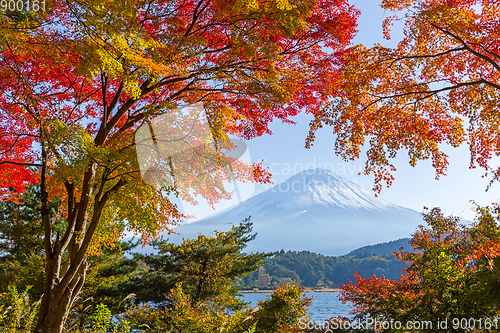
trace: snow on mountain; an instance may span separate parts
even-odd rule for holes
[[[242,211],[251,207],[262,209],[270,205],[276,205],[277,209],[296,210],[298,206],[306,208],[317,205],[325,207],[330,206],[345,209],[385,209],[397,206],[376,198],[372,194],[365,191],[355,184],[325,169],[318,168],[304,171],[293,176],[287,180],[249,199],[239,206],[238,211]]]
[[[203,220],[182,225],[174,230],[182,235],[168,235],[170,242],[179,243],[184,238],[196,237],[199,233],[207,235],[216,230],[225,231],[250,215],[254,226],[253,231],[258,233],[256,239],[249,244],[245,251],[252,252],[258,251],[293,250],[306,250],[327,255],[341,255],[362,246],[389,241],[410,236],[423,221],[419,212],[390,203],[375,197],[355,184],[327,170],[319,168],[303,171],[261,193],[254,196],[235,207]]]

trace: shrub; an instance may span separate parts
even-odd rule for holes
[[[11,285],[8,288],[7,292],[0,294],[0,332],[5,333],[10,333],[29,332],[34,328],[35,318],[39,306],[39,302],[31,303],[28,294],[30,287],[27,287],[23,293],[19,293],[16,287]]]

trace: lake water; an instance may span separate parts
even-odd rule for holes
[[[338,298],[339,292],[306,292],[306,297],[313,297],[312,305],[308,308],[311,320],[314,321],[320,322],[336,316],[341,316],[350,318],[354,317],[348,313],[352,310],[347,304],[343,304]],[[266,298],[270,293],[243,293],[242,300],[250,303],[252,307],[256,306],[258,301]]]

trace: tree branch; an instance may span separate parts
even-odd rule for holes
[[[428,55],[416,55],[404,56],[393,59],[389,59],[391,60],[390,68],[395,62],[402,60],[407,59],[413,59],[432,58],[439,57],[453,52],[464,51],[467,49],[464,47],[460,47],[462,48],[458,48],[450,49],[446,51],[439,53]]]
[[[42,164],[30,163],[25,163],[10,161],[2,161],[1,163],[0,161],[0,165],[5,164],[10,164],[22,166],[29,166],[40,167],[44,166]]]
[[[460,83],[452,86],[439,89],[435,90],[421,91],[415,91],[404,93],[387,96],[376,96],[379,100],[390,99],[399,97],[403,97],[413,95],[425,94],[431,96],[435,95],[439,93],[456,89],[461,87],[477,85],[481,84],[485,84],[493,87],[500,90],[500,85],[491,82],[484,79],[479,79],[479,80]]]
[[[83,240],[81,244],[80,248],[73,259],[69,268],[61,282],[58,287],[60,288],[64,288],[73,280],[74,276],[77,272],[86,254],[92,238],[98,225],[103,209],[108,199],[111,194],[119,189],[127,183],[122,177],[113,187],[104,194],[99,201],[96,195],[95,200],[96,200],[93,214],[92,219],[86,232]],[[61,289],[60,292],[65,289]]]
[[[65,186],[68,196],[68,208],[67,206],[68,212],[68,226],[63,237],[60,242],[60,252],[64,252],[69,243],[70,239],[74,232],[76,219],[75,220],[76,214],[74,198],[74,192],[75,186],[68,181],[66,181]]]
[[[101,71],[101,88],[102,92],[103,110],[103,119],[101,123],[101,128],[106,127],[106,123],[108,118],[108,114],[107,95],[107,91],[108,79],[106,75]]]
[[[113,112],[113,111],[118,103],[121,96],[123,92],[124,86],[123,81],[122,81],[119,86],[117,92],[116,92],[114,97],[109,106],[108,109],[110,113]],[[109,113],[108,116],[109,118]],[[107,118],[106,121],[108,120]]]
[[[204,0],[200,0],[202,1],[199,1],[193,13],[193,17],[191,23],[186,32],[184,36],[186,37],[190,34],[196,23],[198,19],[201,14],[207,7],[210,2],[210,0],[207,3],[201,10],[200,9],[201,5],[203,4]],[[198,13],[198,10],[200,10],[200,11]]]
[[[464,46],[465,49],[477,57],[482,59],[489,63],[499,72],[500,72],[500,65],[499,65],[493,60],[487,56],[479,52],[472,49],[463,39],[449,31],[442,28],[436,24],[432,22],[429,22],[432,26],[446,35],[450,36]]]

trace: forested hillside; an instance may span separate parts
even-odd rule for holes
[[[388,254],[392,254],[394,250],[399,250],[402,248],[407,251],[411,251],[412,249],[411,245],[409,244],[410,238],[404,238],[396,240],[387,242],[373,245],[364,246],[348,253],[347,256],[352,257],[356,256],[357,258],[361,255],[375,255]]]
[[[287,283],[300,283],[303,287],[310,288],[336,288],[343,284],[348,283],[348,280],[354,280],[354,273],[357,272],[363,277],[367,277],[383,275],[387,278],[397,280],[401,271],[406,265],[391,254],[376,255],[360,254],[354,257],[348,256],[325,256],[307,251],[296,252],[292,251],[284,252],[283,250],[272,258],[258,270],[251,273],[238,281],[236,285],[244,289],[256,288],[265,289]]]

